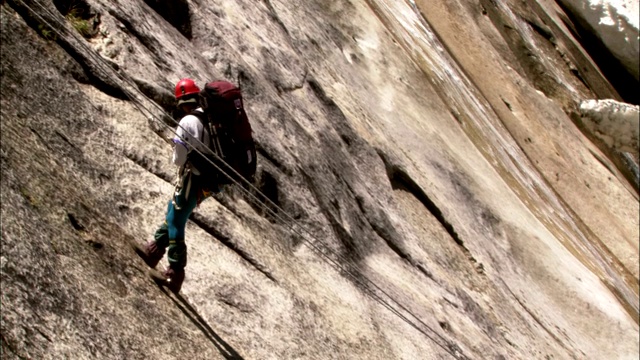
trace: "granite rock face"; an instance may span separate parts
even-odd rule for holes
[[[581,100],[599,98],[621,99],[568,30],[561,8],[549,1],[260,1],[192,1],[10,0],[1,4],[1,221],[1,348],[3,358],[74,359],[426,359],[637,358],[639,354],[638,319],[638,194],[617,165],[576,126]],[[201,204],[187,225],[188,264],[186,280],[180,295],[169,294],[146,277],[145,266],[128,244],[148,240],[162,220],[176,171],[170,163],[174,108],[172,88],[184,76],[201,83],[222,78],[241,84],[258,148],[257,190],[247,193],[235,185]]]

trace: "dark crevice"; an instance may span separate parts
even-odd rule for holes
[[[133,77],[132,79],[136,85],[139,90],[146,96],[157,104],[162,107],[165,112],[171,114],[176,110],[176,101],[173,94],[168,90],[140,79]],[[169,125],[175,125],[172,121]]]
[[[432,281],[437,282],[434,276],[433,275],[423,264],[418,263],[414,266],[427,277],[432,280]]]
[[[393,251],[401,258],[405,260],[414,266],[418,265],[407,251],[402,246],[400,240],[399,242],[400,237],[393,226],[383,213],[375,214],[375,211],[368,210],[371,206],[365,206],[365,201],[363,197],[354,194],[354,197],[361,213],[362,213],[373,230],[380,238],[384,240],[388,247]]]
[[[617,169],[621,172],[623,176],[631,186],[636,193],[635,196],[637,197],[640,192],[640,174],[639,170],[638,165],[630,154],[622,152],[613,149],[609,151],[608,158],[613,162]],[[604,147],[600,148],[603,149]]]
[[[256,194],[261,203],[257,205],[256,201],[249,201],[250,204],[256,212],[261,214],[272,222],[276,222],[276,217],[278,213],[278,210],[281,206],[278,182],[272,174],[266,170],[264,170],[259,173],[255,187],[259,190],[261,194]]]
[[[457,244],[464,247],[464,243],[453,227],[445,218],[441,211],[418,185],[411,179],[409,175],[401,169],[393,166],[387,167],[387,171],[392,187],[394,190],[398,189],[406,191],[410,193],[427,208],[430,212],[440,223]]]
[[[555,46],[556,42],[555,38],[551,29],[545,25],[541,24],[536,21],[528,20],[530,19],[520,18],[525,22],[537,33],[550,42]]]
[[[290,34],[285,24],[284,23],[277,14],[277,13],[270,0],[264,0],[264,2],[267,7],[268,8],[270,17],[278,24],[285,33],[287,36],[287,38],[291,38]]]
[[[640,170],[638,164],[630,153],[620,153],[621,161],[627,171],[622,172],[626,174],[627,172],[629,180],[635,187],[636,192],[639,193],[640,185]]]
[[[161,16],[170,24],[175,28],[186,38],[190,40],[192,39],[192,28],[191,24],[189,4],[187,0],[144,0],[147,5],[149,6]]]
[[[400,247],[396,242],[381,236],[376,230],[377,234],[382,237],[385,242],[389,248],[397,254],[400,258],[404,260],[413,267],[417,269],[417,270],[428,278],[435,281],[432,273],[422,264],[417,261],[405,250]]]
[[[263,147],[260,143],[256,142],[256,152],[263,158],[258,160],[265,160],[269,161],[272,165],[285,174],[292,177],[292,171],[288,168],[280,161]]]
[[[78,18],[87,20],[92,18],[96,15],[87,2],[83,0],[53,0],[53,3],[57,10],[64,16],[70,15]]]
[[[586,88],[590,88],[589,85],[589,84],[586,79],[582,76],[582,74],[573,64],[568,62],[571,68],[569,69],[570,73],[580,81]]]
[[[384,240],[388,247],[392,250],[401,258],[407,261],[413,265],[415,265],[413,260],[410,254],[409,254],[397,244],[386,237],[382,234],[377,231],[375,227],[374,226],[374,231]]]
[[[36,328],[36,330],[41,336],[47,340],[47,341],[52,343],[53,342],[51,338],[40,329],[38,328]]]
[[[55,134],[59,137],[68,145],[75,150],[80,150],[78,147],[78,146],[71,142],[71,141],[65,134],[58,130],[55,130]]]
[[[220,301],[221,302],[226,305],[230,307],[232,307],[243,313],[248,313],[251,311],[236,302],[230,299],[225,298],[221,298]]]
[[[379,218],[371,219],[370,213],[366,211],[363,205],[362,198],[355,196],[361,212],[364,214],[373,230],[380,238],[384,240],[388,247],[398,255],[402,259],[406,261],[430,279],[434,280],[432,273],[427,270],[425,266],[414,259],[407,250],[402,247],[399,240],[400,237],[391,223],[387,221],[383,221],[381,223]]]
[[[445,321],[440,321],[438,322],[440,326],[443,330],[447,332],[451,332],[451,328],[449,324]]]
[[[456,309],[460,309],[460,305],[459,305],[446,297],[441,298],[447,303]]]
[[[598,154],[597,154],[591,149],[589,149],[589,151],[594,158],[609,171],[612,175],[616,176],[616,172],[615,171],[609,164],[609,163]]]
[[[335,216],[328,211],[329,210],[324,210],[325,217],[329,222],[336,236],[341,242],[344,246],[344,255],[350,260],[357,262],[365,258],[366,256],[366,250],[359,244],[356,241],[335,217]]]
[[[330,200],[334,197],[326,195],[324,184],[327,180],[318,178],[318,174],[315,170],[312,165],[311,169],[301,171],[308,188],[313,196],[321,212],[330,225],[335,236],[343,246],[342,252],[341,256],[348,260],[356,263],[365,258],[369,250],[363,242],[358,242],[344,227],[336,214],[336,202]],[[367,236],[364,234],[360,234],[361,237]]]
[[[53,150],[51,146],[50,147],[50,142],[45,140],[43,136],[36,130],[33,127],[29,126],[30,131],[36,135],[36,136],[43,145],[50,151],[52,151]]]
[[[481,275],[485,274],[484,264],[478,262],[471,253],[465,246],[463,241],[457,233],[454,228],[445,218],[441,211],[420,187],[410,177],[406,172],[396,165],[391,164],[386,154],[378,149],[378,154],[384,162],[388,177],[394,190],[402,190],[411,194],[424,205],[427,210],[436,218],[451,237],[460,247],[467,258],[473,265],[476,272]],[[424,271],[425,275],[432,278],[431,274],[427,271]]]
[[[226,246],[269,279],[275,283],[277,283],[277,281],[273,275],[262,265],[257,262],[252,256],[240,248],[227,236],[209,224],[207,220],[201,215],[197,213],[193,213],[190,217],[191,222],[192,221],[210,235],[219,240],[222,244]]]
[[[82,68],[89,79],[89,81],[95,88],[112,97],[122,100],[131,100],[119,84],[113,80],[109,74],[104,74],[104,64],[96,64],[87,57],[90,55],[86,55],[62,39],[58,39],[58,43],[75,61],[79,63]],[[113,62],[106,61],[110,66]],[[116,72],[118,69],[111,66]],[[100,59],[104,59],[101,56]]]
[[[78,220],[75,216],[75,215],[71,213],[67,213],[67,216],[73,228],[78,231],[83,231],[86,229]]]
[[[511,104],[503,98],[501,96],[501,99],[505,105],[506,105],[509,110],[513,112],[513,109]]]
[[[316,97],[324,107],[333,129],[339,134],[340,138],[347,149],[355,157],[359,157],[366,153],[366,155],[370,155],[371,146],[363,139],[351,125],[343,111],[333,99],[329,97],[322,87],[315,78],[309,76],[308,83],[310,88]]]
[[[342,112],[338,106],[326,93],[322,87],[314,77],[310,77],[307,81],[311,89],[315,95],[327,109],[330,113],[335,112],[339,112],[343,116]]]
[[[99,242],[97,242],[95,241],[90,239],[85,241],[86,244],[91,247],[95,250],[100,250],[104,248],[104,244]],[[106,260],[105,262],[108,264],[109,264]],[[104,259],[103,260],[104,262]]]
[[[562,8],[567,18],[562,17],[562,20],[589,55],[598,66],[600,70],[618,92],[625,102],[640,105],[640,92],[638,92],[639,82],[634,77],[611,52],[597,35],[595,29],[583,19],[577,17],[572,10],[565,5],[563,1],[557,1],[558,5]]]

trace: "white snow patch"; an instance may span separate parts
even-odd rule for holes
[[[582,102],[580,106],[580,111],[583,122],[589,131],[602,140],[609,146],[621,152],[628,152],[637,155],[639,151],[640,111],[640,106],[618,102],[613,100],[588,100]]]

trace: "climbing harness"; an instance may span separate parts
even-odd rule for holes
[[[180,210],[183,208],[177,204],[176,199],[180,194],[184,186],[184,179],[187,178],[184,196],[184,200],[188,200],[190,193],[192,182],[192,174],[191,170],[187,168],[184,172],[184,174],[178,176],[178,179],[175,186],[172,198],[172,204],[176,210]]]

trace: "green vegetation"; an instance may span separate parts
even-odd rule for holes
[[[66,16],[67,19],[72,25],[84,38],[89,38],[95,35],[95,32],[92,25],[92,21],[89,19],[84,19],[82,16],[84,12],[80,7],[72,7]]]
[[[90,38],[96,35],[96,32],[94,24],[95,16],[86,2],[82,0],[53,0],[54,4],[58,10],[67,20],[79,34],[86,38]]]
[[[39,34],[44,38],[49,41],[56,41],[57,37],[55,33],[48,27],[42,24],[39,24],[38,27]]]

